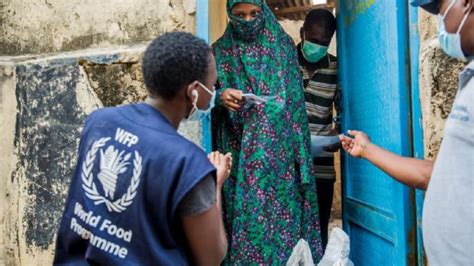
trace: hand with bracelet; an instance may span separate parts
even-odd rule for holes
[[[348,133],[351,137],[340,135],[340,138],[343,149],[349,154],[354,157],[366,159],[374,165],[398,181],[411,187],[426,190],[430,181],[434,163],[431,161],[405,157],[399,155],[391,152],[377,145],[371,143],[370,139],[364,132],[352,130],[349,130]]]
[[[343,149],[352,156],[355,157],[364,157],[364,153],[369,145],[371,144],[369,137],[363,132],[353,130],[349,130],[348,133],[349,135],[354,137],[355,138],[351,138],[343,135],[340,135],[340,139],[342,144]]]

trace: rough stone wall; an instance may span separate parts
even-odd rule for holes
[[[10,252],[7,249],[11,242],[15,242],[15,238],[11,239],[8,234],[16,229],[12,220],[14,218],[7,215],[14,207],[11,203],[12,191],[11,181],[13,178],[12,174],[16,165],[17,157],[14,146],[15,130],[15,120],[16,106],[15,95],[14,85],[15,81],[15,75],[14,66],[10,64],[5,64],[0,66],[0,130],[2,133],[2,138],[0,138],[0,147],[2,154],[0,157],[0,265],[6,265],[5,253]],[[14,114],[12,115],[5,115],[7,114]]]
[[[425,154],[425,158],[430,159],[434,159],[438,152],[444,132],[444,125],[451,109],[458,86],[458,75],[465,65],[465,63],[459,61],[448,57],[441,49],[437,40],[437,30],[438,20],[436,16],[429,15],[427,12],[421,11],[419,19],[420,23],[421,50],[420,75],[420,98],[422,107]]]
[[[81,127],[86,116],[98,107],[119,105],[143,100],[146,94],[141,73],[140,62],[148,41],[165,31],[180,30],[194,32],[195,0],[163,0],[109,1],[43,1],[7,0],[0,3],[0,92],[0,128],[2,135],[0,142],[0,249],[0,265],[50,265],[53,258],[55,238],[76,160],[76,153]],[[200,123],[182,124],[179,132],[197,143],[201,143]],[[119,33],[113,23],[124,23]],[[85,40],[69,45],[73,39]]]
[[[0,55],[11,55],[34,54],[69,51],[93,47],[103,47],[147,41],[165,32],[175,30],[188,30],[193,28],[195,17],[191,16],[195,11],[195,0],[124,0],[120,1],[112,0],[91,1],[75,0],[46,0],[42,1],[32,0],[2,0],[0,4]]]

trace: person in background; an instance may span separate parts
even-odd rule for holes
[[[333,110],[336,108],[338,115],[341,111],[340,104],[340,91],[338,87],[337,66],[337,58],[327,52],[336,29],[336,20],[333,14],[326,9],[314,9],[307,14],[303,26],[300,31],[302,42],[297,46],[298,50],[298,57],[304,80],[304,89],[310,132],[312,136],[312,145],[317,145],[321,138],[317,138],[338,135],[338,126],[335,127],[333,121]],[[338,150],[340,146],[336,147],[315,156],[313,160],[317,186],[319,213],[323,248],[326,247],[328,240],[328,226],[332,209],[334,185],[336,178],[334,163],[334,153]]]
[[[388,151],[370,142],[369,138],[365,133],[353,130],[348,132],[353,138],[340,135],[343,147],[350,155],[366,159],[399,181],[412,187],[427,190],[423,210],[423,240],[429,265],[474,265],[474,255],[473,251],[474,237],[474,106],[474,0],[412,0],[413,5],[420,6],[429,12],[435,14],[439,14],[439,27],[438,36],[441,48],[451,57],[469,62],[459,77],[459,88],[451,111],[445,126],[445,131],[441,147],[435,162],[402,157]]]
[[[297,50],[292,40],[284,31],[265,2],[261,0],[227,0],[227,10],[230,21],[224,34],[212,47],[217,63],[218,79],[217,102],[212,114],[213,140],[216,150],[232,152],[234,165],[230,176],[223,189],[224,202],[225,224],[229,242],[229,251],[225,263],[235,265],[252,265],[256,264],[273,265],[285,264],[291,255],[292,250],[300,239],[305,239],[311,247],[315,261],[319,261],[322,255],[315,179],[312,170],[312,164],[310,152],[310,137],[307,118],[305,110],[302,78],[297,59]],[[245,96],[250,92],[264,100],[256,102]]]
[[[152,41],[145,52],[143,62],[143,76],[149,95],[145,102],[97,110],[87,117],[80,141],[77,169],[73,178],[56,242],[54,265],[219,265],[225,257],[228,245],[223,225],[220,193],[224,182],[230,173],[231,157],[214,151],[208,158],[201,148],[178,134],[177,129],[183,120],[199,117],[214,99],[213,85],[217,78],[215,60],[207,43],[187,32],[166,33]]]

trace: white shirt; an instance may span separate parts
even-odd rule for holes
[[[474,61],[471,62],[460,75],[460,84],[453,107],[445,127],[445,133],[425,198],[423,217],[423,239],[429,264],[433,266],[442,265],[474,265]]]

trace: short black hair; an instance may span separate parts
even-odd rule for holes
[[[318,8],[310,11],[306,16],[303,26],[304,30],[309,29],[309,27],[315,24],[319,25],[327,29],[328,31],[327,33],[331,35],[332,36],[336,30],[337,24],[337,22],[333,14],[329,10],[322,8]]]
[[[189,33],[183,32],[171,32],[162,35],[153,40],[146,50],[144,55],[142,68],[145,85],[151,94],[171,101],[185,85],[186,86],[196,80],[204,83],[208,73],[210,55],[212,51],[207,43],[203,40]]]

